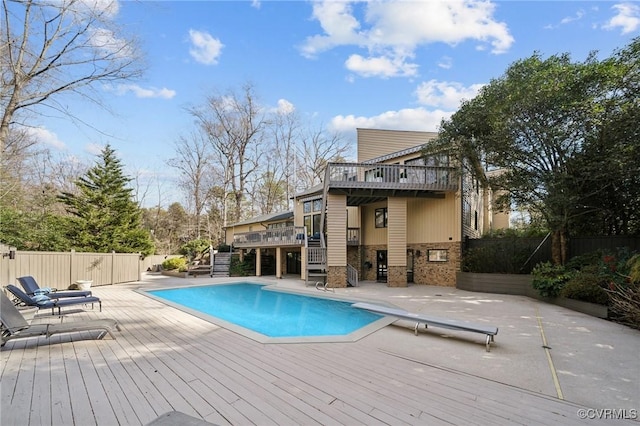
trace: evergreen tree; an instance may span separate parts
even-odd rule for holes
[[[131,179],[124,175],[122,164],[108,144],[102,151],[94,167],[90,168],[86,174],[75,181],[76,193],[64,192],[58,198],[64,203],[67,211],[74,216],[75,225],[69,232],[74,248],[80,251],[101,252],[113,251],[123,253],[139,252],[150,255],[155,249],[148,231],[141,228],[141,211],[132,198],[132,189],[127,186]]]

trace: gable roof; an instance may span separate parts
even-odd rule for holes
[[[284,212],[280,212],[267,214],[253,217],[227,226],[226,228],[237,226],[257,223],[274,222],[283,221],[289,219],[293,219],[294,216],[293,211],[288,211]]]

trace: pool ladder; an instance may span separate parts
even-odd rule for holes
[[[325,292],[330,290],[333,292],[335,292],[336,291],[332,288],[327,288],[328,282],[325,282],[317,281],[315,285],[316,290],[321,290],[325,291]]]

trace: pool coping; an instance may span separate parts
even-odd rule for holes
[[[242,279],[211,283],[194,284],[157,288],[139,288],[135,291],[161,303],[183,311],[203,320],[263,344],[327,343],[342,343],[355,342],[391,324],[397,320],[393,317],[385,316],[350,333],[345,335],[306,336],[286,337],[270,337],[239,325],[230,322],[154,295],[149,292],[154,291],[165,290],[244,283],[256,284],[264,286],[264,290],[286,293],[353,303],[363,302],[380,303],[379,301],[358,297],[346,296],[328,292],[316,293],[278,286],[272,282],[266,282],[256,279]]]

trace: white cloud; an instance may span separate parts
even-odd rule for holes
[[[59,139],[55,133],[50,131],[43,127],[31,127],[29,128],[25,128],[30,136],[38,142],[47,145],[56,149],[62,150],[66,148],[65,143]]]
[[[313,6],[313,18],[319,22],[324,33],[307,38],[301,49],[302,55],[312,58],[323,52],[338,46],[355,46],[366,50],[368,56],[352,54],[347,61],[348,68],[365,76],[400,76],[415,75],[417,68],[415,64],[404,64],[406,58],[413,58],[415,50],[418,46],[439,42],[454,45],[469,40],[475,40],[483,48],[489,47],[494,54],[504,53],[510,48],[514,41],[505,23],[496,21],[493,17],[495,6],[491,1],[478,0],[425,1],[421,2],[392,1],[357,3],[358,7],[364,8],[362,22],[355,16],[352,2],[327,0],[315,2]]]
[[[414,109],[404,109],[397,111],[388,111],[376,116],[368,117],[350,115],[344,116],[340,115],[335,117],[331,120],[330,127],[336,131],[345,133],[354,132],[356,128],[371,128],[425,131],[437,131],[442,120],[450,118],[453,112],[438,110],[430,111],[424,108],[416,108]]]
[[[458,109],[462,101],[474,98],[482,87],[482,84],[476,84],[466,87],[459,83],[455,82],[450,82],[432,80],[421,83],[417,88],[415,92],[420,104],[448,109]]]
[[[453,65],[453,60],[451,57],[447,56],[443,57],[438,61],[438,66],[441,68],[446,69],[450,69]]]
[[[289,114],[294,112],[295,110],[295,106],[290,102],[284,99],[279,99],[277,103],[276,112],[284,114]]]
[[[585,14],[583,10],[578,10],[574,16],[569,16],[564,18],[559,22],[562,24],[567,24],[572,22],[575,21],[581,20],[584,16]]]
[[[620,3],[611,7],[617,11],[617,14],[610,19],[603,27],[604,29],[613,30],[621,27],[622,34],[627,34],[636,31],[640,26],[640,6],[628,2],[626,3]]]
[[[365,58],[358,54],[354,54],[349,57],[345,63],[346,68],[353,72],[365,77],[380,77],[384,78],[400,76],[416,76],[418,66],[415,64],[406,63],[403,58],[392,58],[384,56]]]
[[[90,35],[89,42],[92,46],[105,52],[105,55],[113,55],[119,58],[132,58],[136,55],[132,45],[126,39],[117,38],[111,30],[104,28],[95,28],[90,31]]]
[[[176,96],[176,91],[165,88],[160,89],[153,87],[147,88],[143,88],[137,85],[131,84],[123,85],[125,84],[117,86],[115,90],[118,95],[124,95],[130,92],[135,94],[134,95],[139,98],[152,98],[171,99]]]
[[[105,146],[97,143],[87,143],[85,146],[84,150],[88,153],[95,156],[100,155]]]
[[[189,39],[193,46],[189,50],[190,55],[198,62],[207,65],[216,65],[219,57],[224,46],[219,39],[214,38],[209,33],[191,29],[189,32]]]

